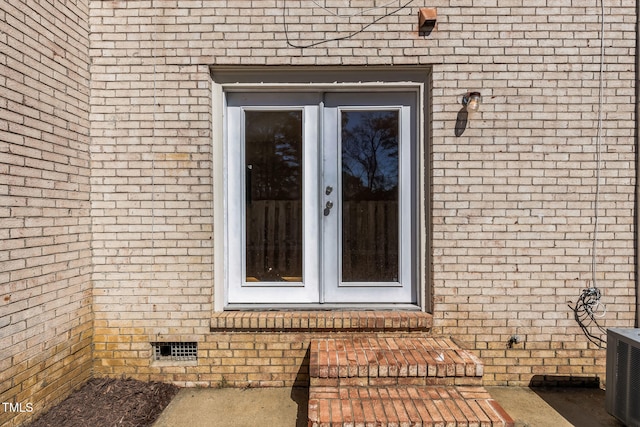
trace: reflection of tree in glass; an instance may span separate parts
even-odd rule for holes
[[[345,199],[356,200],[395,200],[397,192],[398,180],[398,126],[399,116],[397,111],[342,111],[342,156],[343,194]]]
[[[343,111],[341,116],[342,170],[342,280],[346,282],[395,282],[398,277],[398,193],[399,115],[398,111]]]
[[[298,111],[283,112],[279,111],[246,111],[245,124],[246,164],[251,170],[251,200],[295,200],[300,198],[301,192],[301,167],[300,163],[302,146],[302,113]]]

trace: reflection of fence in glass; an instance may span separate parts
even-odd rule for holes
[[[398,282],[399,260],[399,236],[398,205],[397,201],[367,201],[343,201],[342,212],[342,282]]]
[[[394,201],[352,201],[343,203],[342,216],[343,239],[342,246],[342,280],[346,282],[394,282],[398,280],[399,247],[398,238],[398,203]],[[247,212],[247,232],[246,269],[247,281],[290,281],[297,282],[302,281],[302,266],[303,246],[301,217],[293,214],[301,209],[301,201],[270,200],[252,201],[252,207]]]
[[[302,281],[302,263],[303,249],[302,218],[300,214],[302,206],[302,201],[278,200],[260,200],[251,202],[251,207],[247,209],[246,264],[246,273],[247,281],[291,281],[298,282]]]

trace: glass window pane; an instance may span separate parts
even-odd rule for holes
[[[245,111],[245,124],[246,232],[246,278],[247,282],[302,281],[302,256],[303,252],[302,207],[302,111]]]
[[[348,110],[341,113],[342,179],[342,282],[397,282],[399,274],[399,235],[398,200],[399,166],[398,159],[399,145],[399,114],[398,110],[354,111]]]

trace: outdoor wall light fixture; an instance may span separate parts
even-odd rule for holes
[[[467,92],[462,99],[462,107],[458,113],[456,121],[455,130],[455,134],[457,138],[462,135],[466,129],[468,121],[469,116],[478,111],[480,107],[481,101],[481,94],[478,92]]]
[[[463,97],[462,102],[463,106],[471,113],[475,113],[479,110],[481,102],[481,94],[478,92],[467,92]]]

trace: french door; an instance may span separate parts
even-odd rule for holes
[[[344,92],[300,93],[227,93],[226,126],[226,224],[228,299],[229,304],[379,304],[416,302],[416,240],[415,236],[416,116],[416,93],[391,91],[366,93]]]

